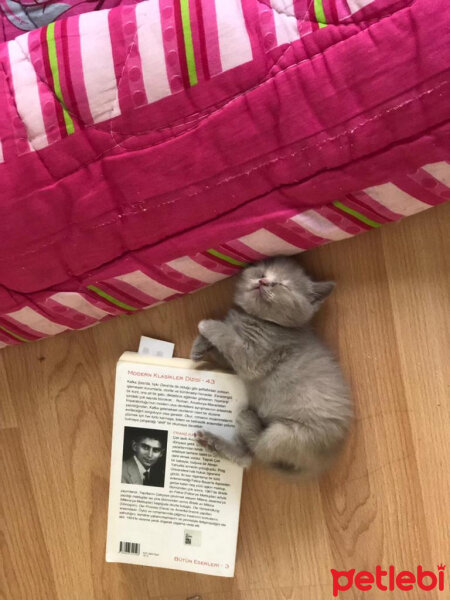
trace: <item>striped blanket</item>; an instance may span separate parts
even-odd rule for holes
[[[447,0],[147,0],[136,2],[114,0],[0,1],[0,188],[0,346],[27,342],[67,330],[84,328],[116,315],[138,310],[192,291],[235,273],[249,262],[274,254],[294,254],[325,243],[349,237],[450,199],[449,126],[450,7]]]

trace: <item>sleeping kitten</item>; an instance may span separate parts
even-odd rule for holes
[[[198,327],[200,333],[192,347],[191,358],[196,361],[211,358],[222,366],[228,366],[245,382],[248,394],[248,407],[239,414],[237,420],[237,433],[232,443],[206,431],[197,432],[198,443],[210,450],[245,467],[249,466],[254,458],[277,471],[304,477],[316,476],[329,466],[346,437],[352,417],[350,394],[339,367],[329,350],[317,337],[307,324],[334,287],[334,282],[313,282],[293,259],[281,257],[263,261],[244,270],[238,281],[234,299],[237,307],[229,311],[224,321],[202,320]]]

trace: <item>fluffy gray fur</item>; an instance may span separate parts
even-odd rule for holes
[[[280,257],[263,261],[244,270],[238,280],[235,296],[236,308],[230,310],[223,321],[205,319],[198,324],[199,335],[192,346],[191,357],[194,361],[212,360],[222,366],[230,367],[246,384],[248,395],[248,406],[237,416],[237,433],[233,441],[228,441],[207,431],[198,432],[198,441],[204,447],[247,468],[254,459],[285,474],[307,477],[316,476],[327,468],[345,440],[352,418],[352,408],[349,390],[338,364],[330,351],[312,330],[308,323],[335,286],[334,282],[313,282],[294,259]]]

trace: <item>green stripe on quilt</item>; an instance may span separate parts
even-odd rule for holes
[[[0,329],[4,331],[9,334],[9,335],[22,342],[24,342],[26,343],[30,341],[29,339],[24,338],[17,334],[16,334],[5,327],[4,327],[0,325]]]
[[[115,298],[110,295],[97,287],[92,285],[88,285],[87,288],[113,304],[125,310],[134,311],[138,310],[137,308],[126,304]]]
[[[221,259],[233,265],[242,267],[246,267],[248,263],[245,263],[223,254],[213,249],[208,249],[207,252],[212,255]]]
[[[345,212],[353,216],[359,220],[372,227],[377,228],[381,226],[381,224],[370,219],[364,215],[353,209],[345,205],[338,201],[334,201],[333,205]]]
[[[314,0],[314,7],[316,19],[319,25],[319,29],[327,26],[326,18],[323,5],[323,0]]]
[[[74,133],[74,123],[66,107],[63,97],[61,88],[56,46],[54,33],[55,23],[50,23],[47,28],[47,36],[48,50],[50,66],[53,78],[55,94],[62,107],[65,125],[68,136],[69,135]]]
[[[183,32],[185,47],[186,58],[188,70],[190,85],[193,86],[198,83],[196,68],[194,51],[189,8],[189,0],[180,0],[181,14],[182,18]]]

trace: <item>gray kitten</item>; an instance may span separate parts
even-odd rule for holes
[[[201,445],[247,468],[255,458],[265,465],[283,473],[306,477],[316,476],[329,466],[346,437],[353,415],[349,390],[338,365],[328,348],[320,341],[308,324],[322,303],[334,288],[334,282],[313,282],[292,258],[279,257],[263,261],[244,270],[238,281],[234,299],[237,307],[229,311],[224,321],[202,320],[198,327],[200,334],[192,346],[191,357],[195,361],[211,359],[223,366],[231,368],[246,384],[248,396],[248,407],[237,416],[237,433],[232,443],[207,431],[198,432],[198,440]]]

